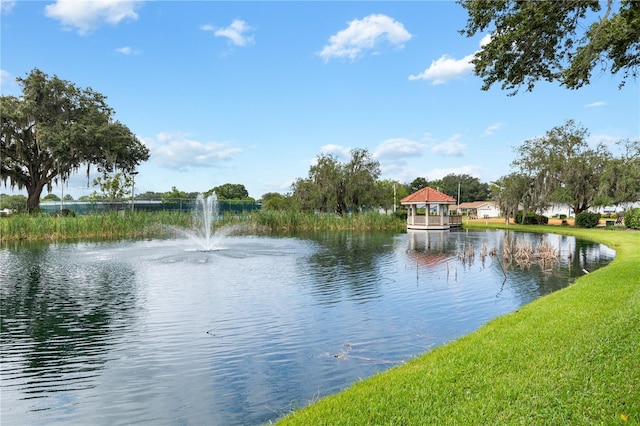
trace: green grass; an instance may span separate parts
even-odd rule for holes
[[[334,214],[322,214],[287,211],[260,210],[252,213],[251,219],[257,228],[273,231],[292,231],[329,230],[390,230],[405,231],[407,222],[392,215],[380,214],[376,212],[366,212],[358,214],[346,214],[342,216]]]
[[[292,413],[280,421],[284,425],[427,425],[544,424],[549,425],[640,424],[640,231],[571,228],[556,226],[520,226],[510,225],[508,229],[567,234],[604,243],[617,251],[617,257],[607,266],[582,277],[569,287],[539,299],[510,314],[495,319],[471,334],[433,350],[402,365],[359,382],[342,392],[322,399],[313,405]],[[489,224],[493,229],[504,225]],[[485,227],[479,223],[470,226]]]
[[[113,212],[102,214],[57,217],[44,214],[38,215],[19,214],[8,217],[0,218],[0,241],[31,240],[44,240],[53,241],[69,239],[89,238],[151,237],[166,234],[168,230],[162,225],[179,226],[189,226],[193,217],[189,214],[177,212]]]
[[[162,236],[169,233],[167,225],[187,228],[191,226],[192,214],[186,212],[170,211],[151,212],[137,211],[121,211],[99,214],[58,217],[45,214],[35,215],[23,214],[0,218],[0,241],[31,240],[40,240],[55,241],[69,239],[96,238],[152,237]],[[312,230],[389,230],[404,231],[406,222],[392,215],[386,215],[370,212],[354,215],[344,215],[304,213],[261,210],[240,216],[235,214],[224,215],[216,227],[242,224],[241,229],[245,232],[295,231]]]

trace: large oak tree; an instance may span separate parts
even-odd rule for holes
[[[84,89],[55,76],[51,77],[36,68],[27,77],[16,79],[22,88],[22,97],[0,96],[0,108],[2,112],[0,134],[0,172],[3,184],[27,190],[27,209],[38,209],[42,192],[45,187],[50,193],[53,183],[63,183],[82,167],[86,167],[87,180],[93,165],[99,172],[110,173],[117,169],[127,175],[134,171],[139,164],[149,158],[149,151],[125,125],[113,119],[114,111],[107,105],[105,96],[88,88]]]
[[[538,202],[535,204],[541,207],[552,202],[569,204],[576,215],[586,210],[592,206],[597,198],[603,173],[612,156],[603,144],[599,144],[593,149],[587,142],[588,133],[586,129],[578,125],[573,120],[569,120],[562,126],[557,126],[546,132],[544,136],[538,137],[525,141],[517,150],[518,156],[512,164],[518,173],[529,177],[531,181],[532,192]]]
[[[608,1],[588,0],[519,1],[511,0],[460,0],[459,3],[469,12],[466,26],[461,32],[468,37],[484,32],[490,32],[490,42],[484,45],[472,61],[475,67],[475,73],[484,80],[483,90],[488,90],[494,83],[502,82],[502,89],[512,90],[510,94],[515,94],[522,85],[530,92],[537,81],[556,81],[573,90],[589,83],[593,69],[609,70],[614,74],[622,71],[621,85],[630,76],[635,78],[640,64],[640,2],[636,0]]]

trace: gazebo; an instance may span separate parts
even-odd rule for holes
[[[408,206],[407,225],[407,229],[422,230],[447,230],[453,227],[462,227],[461,215],[449,215],[448,206],[457,202],[454,198],[438,190],[428,187],[426,187],[402,199],[400,204]],[[425,212],[424,215],[418,215],[418,208],[424,208]]]

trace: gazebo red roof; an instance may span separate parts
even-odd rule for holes
[[[452,197],[442,192],[435,189],[429,187],[425,187],[402,199],[401,204],[431,203],[436,203],[447,204],[456,203],[456,200]]]

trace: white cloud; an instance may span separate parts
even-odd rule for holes
[[[493,134],[496,131],[502,128],[504,124],[500,123],[495,123],[486,128],[483,134],[484,137],[489,136]]]
[[[352,148],[342,146],[333,144],[329,144],[321,147],[320,152],[323,154],[332,154],[336,156],[339,161],[349,161],[351,158],[351,152]]]
[[[606,104],[608,103],[601,101],[597,101],[599,102],[595,102],[588,104],[585,105],[585,108],[600,107],[608,105]]]
[[[482,170],[482,167],[474,165],[466,165],[461,167],[451,168],[438,168],[432,169],[426,173],[427,180],[435,180],[440,179],[448,175],[452,174],[461,175],[465,174],[469,175],[473,177],[480,178]]]
[[[430,66],[426,70],[419,74],[412,74],[409,76],[409,80],[431,80],[434,85],[442,84],[451,79],[458,78],[471,73],[474,67],[471,61],[475,54],[471,54],[459,59],[454,59],[448,55],[444,55],[432,62]]]
[[[356,19],[348,23],[348,27],[331,36],[327,45],[317,54],[326,61],[335,58],[347,58],[354,60],[363,55],[366,50],[374,50],[386,41],[389,44],[398,48],[402,48],[404,42],[410,40],[412,36],[404,27],[401,23],[383,14],[374,14],[366,17],[361,20]]]
[[[14,76],[13,76],[8,72],[6,70],[0,69],[0,93],[3,95],[9,95],[20,96],[21,89]]]
[[[242,20],[236,19],[227,27],[218,28],[208,24],[203,25],[199,28],[204,31],[212,31],[216,37],[222,37],[227,38],[232,45],[243,47],[254,43],[254,39],[252,35],[248,34],[255,29]]]
[[[202,142],[188,139],[188,134],[163,132],[156,136],[156,141],[145,140],[145,144],[151,149],[151,159],[161,165],[172,169],[187,170],[194,167],[214,167],[222,162],[233,159],[235,155],[243,151],[238,148],[233,148],[224,143],[216,142]]]
[[[435,85],[442,84],[449,80],[460,78],[473,72],[474,66],[471,62],[477,52],[467,55],[460,59],[456,59],[446,54],[431,63],[431,65],[421,73],[417,74],[411,74],[408,80],[430,80]],[[482,48],[491,41],[491,35],[485,35],[479,43]]]
[[[467,146],[459,141],[461,134],[455,134],[443,143],[439,144],[435,144],[430,147],[431,152],[437,154],[441,154],[445,156],[463,156]]]
[[[590,146],[594,147],[601,143],[607,145],[613,145],[622,138],[610,135],[604,134],[597,134],[588,136],[587,140]]]
[[[127,55],[138,55],[139,53],[139,51],[131,48],[130,46],[124,46],[126,47],[117,48],[116,47],[115,52],[120,54]]]
[[[4,70],[0,69],[0,87],[3,87],[11,81],[13,80],[13,78],[10,73]]]
[[[136,7],[142,2],[133,0],[93,0],[89,1],[67,0],[56,0],[56,2],[45,6],[45,14],[46,16],[60,21],[63,26],[67,29],[76,28],[79,34],[84,35],[90,33],[105,23],[115,25],[124,20],[135,20],[139,17],[136,11]]]
[[[395,161],[407,158],[413,158],[421,156],[427,145],[408,139],[400,138],[392,138],[384,141],[376,147],[373,153],[373,157],[381,161]]]
[[[0,0],[0,12],[3,13],[7,13],[7,14],[11,12],[16,3],[16,1],[12,0]]]

